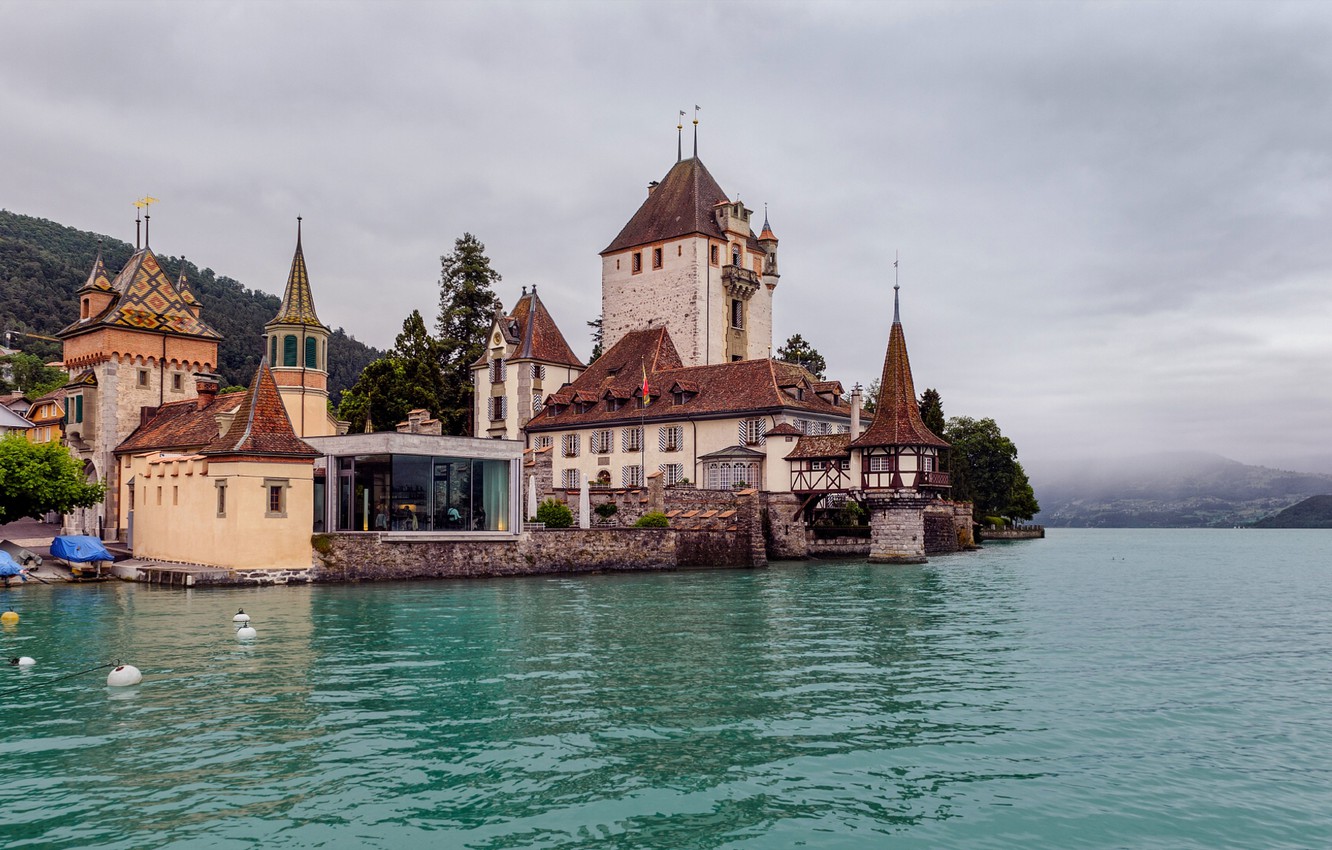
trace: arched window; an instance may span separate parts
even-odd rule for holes
[[[290,367],[297,366],[297,338],[293,335],[285,335],[283,342],[283,365]]]
[[[81,318],[85,319],[89,317],[90,309],[90,299],[87,298],[82,299],[81,314]]]
[[[305,368],[317,368],[317,356],[318,342],[316,338],[312,337],[307,337],[305,341]]]
[[[270,335],[270,349],[269,360],[270,366],[277,366],[277,339],[276,335]]]

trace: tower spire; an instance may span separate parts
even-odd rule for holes
[[[893,320],[894,324],[900,324],[899,292],[900,286],[898,281],[899,263],[898,252],[895,251],[894,270],[894,316]]]
[[[680,110],[677,125],[677,163],[682,161],[682,138],[683,118],[685,115],[685,110]]]
[[[702,107],[695,105],[695,115],[693,121],[694,134],[693,141],[693,156],[696,160],[698,156],[698,126],[699,122],[698,117],[698,113]]]

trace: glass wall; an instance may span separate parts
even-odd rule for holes
[[[337,531],[510,531],[510,461],[415,455],[362,455],[337,458],[338,480]]]

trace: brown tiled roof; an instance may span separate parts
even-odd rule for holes
[[[787,455],[785,459],[818,458],[837,458],[848,457],[850,453],[850,435],[846,433],[822,435],[802,435],[796,444],[795,448]]]
[[[283,298],[279,310],[272,320],[267,323],[266,327],[278,324],[298,324],[324,327],[317,316],[310,286],[308,273],[303,255],[299,223],[298,218],[298,239]]]
[[[56,334],[63,338],[97,328],[109,326],[164,333],[170,333],[215,339],[222,339],[219,333],[193,314],[191,308],[161,267],[151,249],[145,247],[135,252],[111,285],[117,294],[101,314],[86,320],[78,320]]]
[[[833,380],[831,381],[818,381],[813,384],[813,390],[817,393],[832,393],[838,396],[842,395],[844,391],[840,381]]]
[[[319,452],[296,436],[288,417],[272,374],[265,360],[261,362],[249,389],[244,393],[240,406],[226,434],[216,438],[203,449],[202,453],[209,456],[230,455],[260,455],[290,457],[317,457]]]
[[[791,424],[785,421],[766,431],[765,436],[803,436],[801,431]]]
[[[203,408],[199,407],[196,398],[162,405],[152,419],[136,428],[116,449],[116,453],[127,453],[166,450],[196,450],[208,445],[218,438],[217,415],[236,411],[246,394],[237,392],[218,396]]]
[[[726,195],[698,157],[678,161],[660,182],[616,237],[601,253],[605,254],[637,246],[695,234],[704,235],[724,241],[727,237],[718,224],[713,211],[715,205],[729,201]],[[762,251],[751,231],[748,239],[751,251]]]
[[[547,405],[526,427],[530,430],[558,430],[620,420],[667,420],[698,416],[719,416],[784,409],[792,411],[850,416],[847,406],[833,407],[810,390],[798,401],[781,387],[812,387],[814,380],[808,372],[796,365],[770,359],[739,361],[690,367],[683,366],[665,327],[630,332],[597,360],[579,378],[550,397],[549,402],[566,405],[579,398],[603,399],[608,391],[640,393],[645,368],[652,402],[647,409],[628,407],[614,412],[602,401],[582,414],[571,408],[555,415]],[[671,389],[683,389],[695,394],[682,404],[675,405]]]
[[[521,342],[515,358],[530,359],[556,364],[582,367],[583,363],[573,352],[548,311],[538,297],[534,286],[530,293],[519,299],[511,316],[518,324],[518,332]]]
[[[874,420],[860,437],[850,445],[857,448],[906,445],[948,447],[947,442],[929,430],[920,416],[906,345],[895,294],[894,318],[883,369]]]

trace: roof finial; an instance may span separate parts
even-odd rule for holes
[[[302,223],[303,217],[299,215],[297,216],[298,228],[298,242],[297,247],[300,248],[301,244],[302,227]]]
[[[895,280],[894,285],[894,316],[893,320],[894,324],[900,324],[899,294],[900,286],[898,281],[899,265],[898,252],[895,250],[894,271]]]
[[[677,163],[682,161],[682,137],[683,119],[685,115],[685,111],[680,109],[677,126]]]
[[[526,285],[523,285],[522,288],[521,297],[526,297],[527,293],[527,289]]]
[[[698,152],[698,126],[699,122],[698,117],[698,113],[702,107],[695,105],[695,115],[693,121],[694,132],[693,145],[693,157],[697,160]]]
[[[145,213],[144,218],[144,247],[148,248],[150,243],[149,234],[149,229],[150,215]]]

